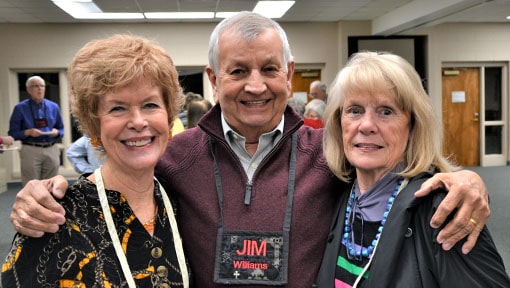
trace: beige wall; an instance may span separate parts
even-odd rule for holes
[[[458,23],[456,24],[446,24],[435,27],[425,31],[428,36],[428,55],[429,93],[433,100],[435,107],[441,108],[441,66],[443,63],[500,62],[508,64],[510,61],[510,26],[507,24],[495,24],[483,23],[479,24],[467,23]]]
[[[118,33],[129,33],[141,35],[158,41],[172,56],[177,66],[184,67],[204,67],[207,63],[207,48],[209,36],[215,25],[210,23],[145,23],[141,24],[0,24],[0,99],[0,134],[6,135],[10,114],[18,99],[16,76],[16,71],[42,69],[46,70],[63,71],[74,54],[83,44],[92,39]],[[506,24],[446,24],[433,28],[429,28],[413,33],[429,36],[428,61],[429,90],[435,106],[440,110],[441,80],[440,70],[443,62],[453,62],[494,61],[509,63],[510,59],[510,26]],[[282,23],[283,28],[287,31],[293,54],[298,67],[309,67],[322,69],[323,82],[330,83],[347,59],[347,37],[351,35],[369,35],[371,26],[368,21],[329,23]],[[10,152],[0,156],[0,168],[6,168],[6,181],[15,181],[19,172],[18,155]],[[72,173],[72,169],[67,166],[62,173]],[[69,138],[65,138],[64,144],[69,145]]]

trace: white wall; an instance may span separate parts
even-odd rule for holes
[[[6,135],[8,128],[8,122],[12,109],[17,102],[16,72],[25,69],[33,70],[38,69],[64,71],[68,63],[76,51],[91,39],[108,36],[115,33],[129,33],[141,35],[157,41],[169,52],[177,67],[204,67],[207,63],[207,48],[209,36],[214,27],[214,23],[166,23],[118,24],[0,24],[0,95],[0,135]],[[429,36],[428,59],[428,68],[429,90],[436,108],[441,109],[441,63],[448,62],[499,61],[508,63],[510,59],[510,26],[506,24],[446,24],[413,32],[416,34]],[[297,66],[322,68],[322,81],[329,83],[334,80],[337,72],[347,60],[347,36],[370,35],[370,22],[308,23],[291,23],[283,22],[282,26],[287,32],[291,47]],[[15,181],[11,167],[17,167],[17,153],[0,156],[0,167],[5,167],[7,171],[6,181]]]

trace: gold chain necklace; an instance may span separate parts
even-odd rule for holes
[[[154,216],[150,219],[143,223],[143,226],[148,233],[152,233],[154,230],[156,221],[157,213],[157,205],[156,208]]]

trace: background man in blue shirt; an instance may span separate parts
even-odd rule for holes
[[[70,145],[70,146],[66,151],[66,155],[68,159],[71,163],[75,171],[80,174],[85,173],[92,173],[101,166],[103,159],[101,152],[96,150],[96,148],[91,145],[89,137],[83,135]]]
[[[31,76],[26,83],[27,91],[32,98],[21,101],[15,106],[11,116],[9,130],[8,134],[16,140],[21,140],[23,144],[20,153],[22,186],[32,179],[45,179],[57,175],[60,164],[60,151],[57,145],[54,145],[58,139],[62,137],[64,133],[64,128],[59,106],[54,102],[44,99],[45,93],[45,81],[39,76]]]

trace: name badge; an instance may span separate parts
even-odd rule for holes
[[[40,128],[47,127],[47,122],[46,118],[37,118],[39,119],[35,119],[35,126],[36,128]]]
[[[232,284],[261,285],[274,286],[287,284],[288,256],[288,252],[284,248],[285,238],[282,232],[261,232],[239,231],[225,231],[218,234],[215,265],[214,282],[220,284]]]

